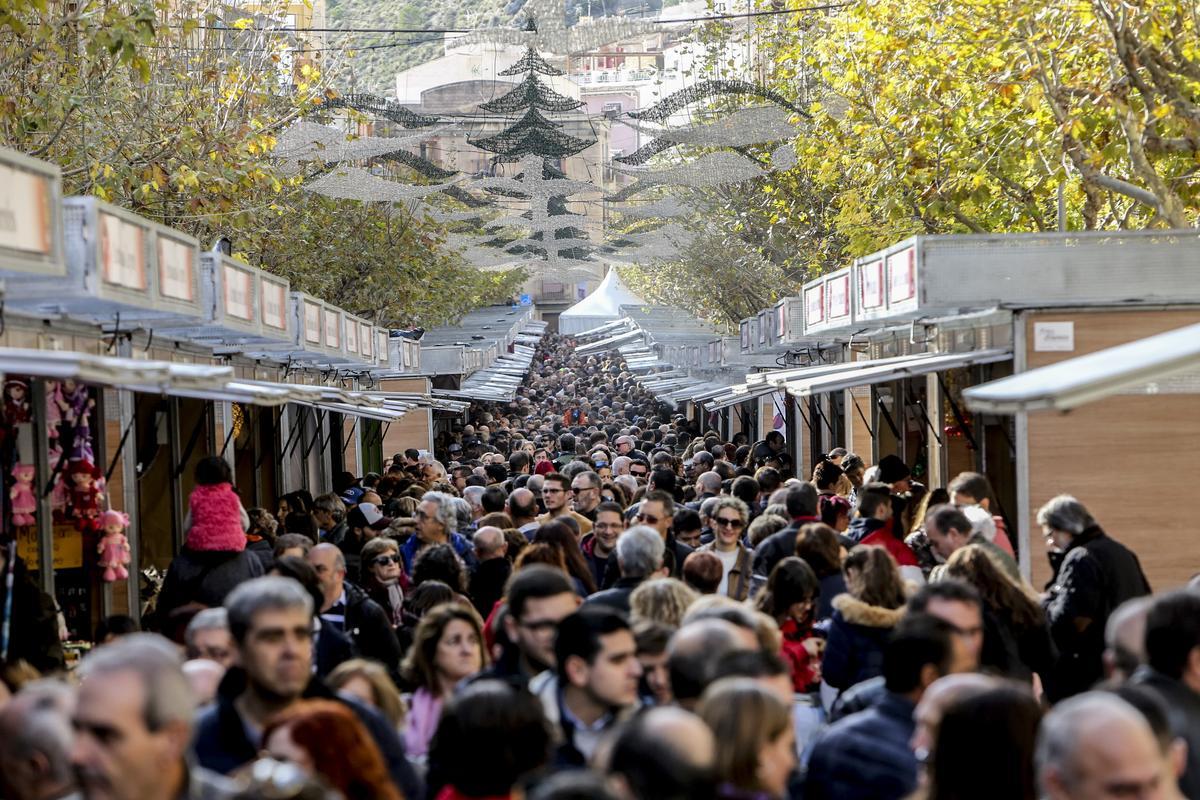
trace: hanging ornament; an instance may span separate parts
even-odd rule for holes
[[[129,516],[121,511],[109,510],[99,515],[98,524],[102,534],[97,546],[98,559],[97,564],[104,569],[102,577],[105,582],[128,579],[128,572],[126,566],[131,562],[131,552],[125,531],[129,524]]]
[[[664,128],[656,130],[625,120],[621,121],[642,133],[656,137],[652,142],[627,155],[614,157],[612,161],[632,165],[643,164],[656,154],[678,144],[685,144],[709,147],[739,147],[792,138],[797,132],[789,120],[793,113],[776,106],[761,106],[739,110],[727,116],[714,120],[677,128]]]
[[[809,116],[806,112],[790,103],[781,95],[766,87],[739,80],[704,80],[673,93],[647,109],[628,113],[629,117],[639,120],[664,123],[676,112],[695,102],[725,95],[751,95],[767,100],[804,117]]]
[[[413,185],[405,184],[381,178],[362,168],[356,167],[343,167],[320,176],[304,184],[303,188],[307,191],[337,199],[352,199],[371,202],[409,202],[449,188],[452,184]]]
[[[330,98],[321,103],[318,109],[350,108],[377,118],[387,119],[406,128],[416,128],[433,126],[439,119],[435,116],[418,115],[397,102],[366,93],[351,93]]]

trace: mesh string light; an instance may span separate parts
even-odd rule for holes
[[[307,191],[338,199],[352,199],[370,202],[409,202],[449,188],[453,184],[411,185],[388,180],[374,175],[365,169],[356,167],[346,167],[332,171],[304,184],[303,188]]]
[[[789,120],[790,113],[775,106],[763,106],[739,110],[728,116],[716,120],[678,128],[666,128],[655,130],[623,119],[624,124],[642,133],[658,137],[629,155],[614,157],[612,161],[632,165],[640,165],[649,160],[652,156],[677,144],[684,144],[713,147],[738,147],[792,138],[796,132]]]
[[[628,113],[629,117],[641,120],[664,123],[676,112],[695,102],[725,95],[752,95],[767,100],[804,117],[808,117],[807,113],[790,103],[781,95],[765,87],[744,81],[723,79],[702,81],[673,93],[647,109]]]
[[[379,118],[387,119],[406,128],[428,127],[437,123],[438,118],[434,116],[418,115],[396,102],[365,93],[350,93],[325,100],[318,108],[351,108]]]

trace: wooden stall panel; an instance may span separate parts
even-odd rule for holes
[[[1065,414],[1042,412],[1029,414],[1029,469],[1031,551],[1034,587],[1041,588],[1051,575],[1035,512],[1050,498],[1062,492],[1079,497],[1109,534],[1135,550],[1155,590],[1178,586],[1200,571],[1200,544],[1187,514],[1180,511],[1179,498],[1187,497],[1200,470],[1200,395],[1165,394],[1150,396],[1121,395],[1084,406]],[[1030,314],[1026,320],[1027,362],[1031,369],[1199,322],[1200,311],[1137,310]],[[1074,348],[1069,351],[1035,351],[1034,324],[1045,321],[1073,321]]]

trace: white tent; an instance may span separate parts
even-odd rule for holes
[[[611,268],[595,291],[579,302],[562,312],[559,317],[559,332],[563,334],[572,334],[591,329],[618,319],[622,316],[620,309],[622,305],[644,305],[645,301],[627,288],[620,278],[615,268]]]

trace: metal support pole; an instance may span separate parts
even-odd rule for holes
[[[33,429],[34,460],[37,484],[42,489],[38,494],[38,511],[36,519],[39,585],[52,599],[55,595],[53,560],[53,531],[52,506],[48,491],[51,478],[51,468],[49,462],[49,440],[44,420],[47,398],[45,380],[33,379],[30,386],[31,406],[35,411]]]
[[[179,470],[182,462],[182,450],[180,438],[180,420],[179,399],[171,396],[168,400],[168,435],[171,463],[169,478],[169,490],[171,494],[172,532],[172,553],[178,553],[182,548],[184,538],[182,529],[184,517],[182,489]]]

